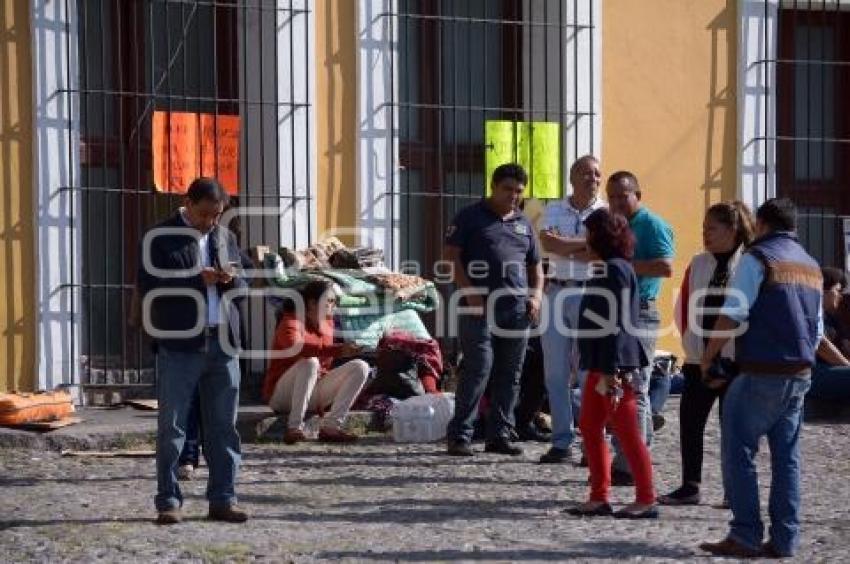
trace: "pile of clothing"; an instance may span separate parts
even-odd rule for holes
[[[308,269],[338,268],[345,269],[379,268],[384,266],[384,255],[382,250],[368,247],[347,247],[335,237],[330,237],[303,250],[292,250],[285,247],[280,247],[278,255],[287,269],[303,270]]]
[[[434,283],[420,277],[390,271],[384,267],[336,268],[328,265],[319,267],[312,266],[301,268],[301,264],[314,264],[331,249],[337,253],[341,251],[333,240],[311,246],[309,250],[295,252],[299,258],[294,263],[291,256],[287,259],[276,253],[268,252],[262,258],[262,268],[272,273],[266,281],[269,286],[298,290],[313,280],[322,280],[332,283],[337,291],[338,303],[335,312],[335,325],[338,332],[343,338],[371,350],[376,349],[382,336],[392,331],[403,331],[419,339],[431,339],[430,335],[418,315],[434,311],[439,303],[439,295]],[[283,298],[271,297],[270,302],[278,309],[284,302]]]
[[[361,406],[371,398],[376,398],[374,405],[384,405],[379,398],[405,399],[409,396],[438,392],[443,369],[442,354],[438,343],[431,336],[418,314],[434,311],[439,303],[439,295],[434,283],[418,276],[390,271],[383,266],[383,252],[374,249],[346,247],[336,239],[331,238],[301,251],[281,249],[279,253],[265,252],[261,259],[261,267],[270,273],[265,282],[270,286],[298,291],[312,281],[319,280],[333,284],[337,293],[337,306],[334,311],[335,337],[355,343],[371,353],[364,358],[375,366],[375,380],[363,390]],[[269,301],[275,309],[285,306],[284,298],[270,296]]]

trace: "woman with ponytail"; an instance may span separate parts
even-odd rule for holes
[[[728,382],[734,371],[734,343],[730,340],[715,363],[715,377],[704,381],[699,364],[710,333],[717,319],[717,312],[724,302],[726,286],[736,267],[743,251],[754,237],[754,217],[745,204],[735,201],[715,204],[707,210],[703,224],[704,251],[692,259],[685,273],[675,310],[675,319],[681,335],[685,358],[683,369],[685,384],[680,404],[680,448],[682,463],[682,483],[676,490],[659,498],[659,503],[667,505],[696,505],[700,503],[700,493],[705,425],[716,399],[721,404]]]

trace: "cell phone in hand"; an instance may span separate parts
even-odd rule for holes
[[[236,275],[240,266],[241,268],[241,263],[234,261],[223,264],[220,270],[231,277]]]

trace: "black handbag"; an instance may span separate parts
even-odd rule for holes
[[[419,377],[419,364],[415,356],[406,351],[397,349],[385,349],[379,350],[376,363],[376,375],[368,387],[368,394],[373,395],[380,394],[403,400],[413,396],[424,395],[425,391]]]

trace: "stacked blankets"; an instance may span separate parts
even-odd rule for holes
[[[351,269],[326,267],[301,269],[296,265],[287,266],[283,258],[276,253],[267,253],[263,259],[263,268],[268,271],[267,282],[272,287],[299,290],[313,280],[324,280],[335,285],[338,295],[338,302],[335,312],[335,322],[337,334],[344,339],[370,349],[375,349],[380,339],[388,332],[403,331],[418,339],[430,340],[431,336],[417,313],[433,312],[439,304],[439,295],[434,283],[417,276],[395,273],[382,268]],[[268,300],[276,307],[283,305],[283,298],[272,297]]]
[[[266,279],[269,285],[281,288],[300,289],[313,280],[324,280],[335,284],[338,292],[338,315],[345,316],[374,315],[410,310],[425,313],[433,311],[439,303],[439,295],[433,283],[420,277],[381,270],[377,272],[371,269],[342,269],[328,268],[299,270],[285,267],[281,256],[269,252],[264,258],[264,268],[273,274]]]

